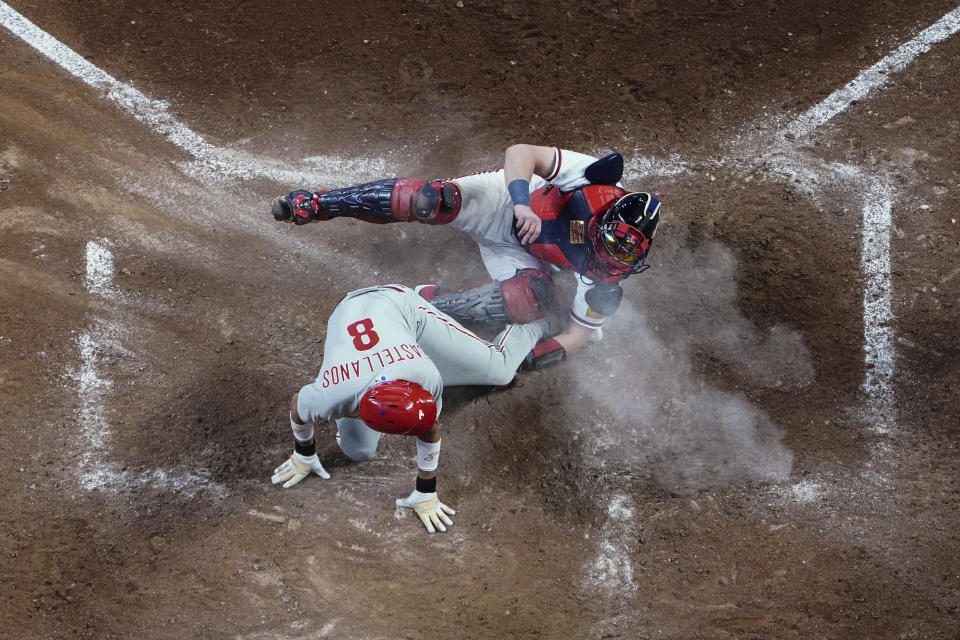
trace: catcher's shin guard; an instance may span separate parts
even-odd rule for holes
[[[459,213],[461,202],[460,192],[454,183],[439,181],[429,182],[404,178],[391,178],[349,187],[312,193],[305,190],[298,190],[274,200],[272,210],[275,220],[300,224],[342,216],[355,218],[374,223],[384,223],[416,221],[427,224],[446,224],[455,219]]]
[[[419,294],[440,310],[459,321],[473,322],[528,323],[545,316],[553,305],[553,284],[549,275],[536,269],[521,269],[514,277],[504,281],[494,281],[463,291],[447,293],[434,286],[418,288]]]

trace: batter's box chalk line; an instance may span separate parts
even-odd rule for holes
[[[90,86],[103,91],[108,100],[193,157],[193,161],[180,165],[192,177],[208,181],[225,178],[269,178],[279,182],[323,184],[356,177],[365,170],[386,173],[388,168],[383,159],[322,157],[310,158],[309,166],[291,167],[279,161],[254,157],[241,151],[216,147],[171,115],[166,102],[150,99],[131,85],[120,82],[39,28],[5,3],[0,2],[0,24],[69,73]],[[865,381],[864,388],[873,403],[868,412],[881,432],[893,429],[892,396],[885,386],[894,376],[890,279],[889,274],[889,214],[893,201],[889,199],[879,204],[864,203],[865,234],[862,264],[867,281],[864,310],[866,363],[868,371],[877,371],[876,377]],[[777,137],[799,139],[806,138],[852,104],[888,81],[890,75],[905,68],[919,55],[960,30],[960,6],[864,71],[852,81],[792,121]],[[642,158],[630,168],[636,175],[650,175],[661,171],[665,175],[680,175],[686,164],[678,160],[659,162],[651,160],[648,167]],[[880,406],[880,398],[890,398],[891,407]]]
[[[99,365],[102,353],[125,351],[119,339],[125,332],[118,322],[108,319],[94,321],[91,326],[77,335],[75,342],[79,352],[79,367],[68,374],[76,383],[80,406],[79,416],[81,440],[77,469],[81,486],[87,490],[123,490],[145,488],[176,492],[190,498],[201,491],[219,498],[227,494],[224,486],[210,481],[208,472],[176,469],[131,469],[126,465],[107,461],[112,430],[109,418],[109,402],[114,383],[102,375]],[[106,247],[107,241],[103,240],[99,242],[89,241],[86,247],[86,273],[84,283],[89,295],[103,297],[115,303],[124,299],[114,283],[114,262],[112,252]]]

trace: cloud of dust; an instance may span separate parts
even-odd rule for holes
[[[626,281],[624,303],[608,324],[605,341],[584,353],[584,366],[569,368],[582,378],[567,410],[574,414],[585,411],[582,395],[590,397],[599,430],[589,429],[601,465],[629,466],[640,465],[669,490],[684,492],[756,482],[779,482],[789,478],[793,454],[782,442],[782,430],[741,392],[727,390],[772,387],[785,390],[810,384],[815,374],[807,351],[798,333],[781,325],[765,330],[754,325],[737,309],[734,255],[713,240],[692,249],[671,229],[672,246],[659,246],[651,255],[653,266],[649,273]],[[710,379],[718,370],[727,380]],[[710,361],[709,374],[700,364]]]

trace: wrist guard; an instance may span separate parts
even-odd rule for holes
[[[433,471],[437,470],[439,454],[441,446],[441,439],[434,443],[428,443],[423,441],[418,438],[416,443],[417,453],[417,462],[419,470],[428,471]]]
[[[428,479],[417,477],[416,480],[416,491],[423,493],[436,493],[437,481],[436,477]]]
[[[548,338],[538,343],[525,358],[523,362],[523,368],[530,370],[540,370],[557,364],[566,358],[566,353],[564,348],[558,341],[553,338]]]
[[[295,439],[295,452],[303,456],[308,457],[315,455],[316,451],[315,439],[313,438],[305,442],[301,442]]]
[[[527,180],[518,178],[510,182],[507,188],[509,194],[512,202],[515,205],[523,205],[530,206],[531,200],[529,192],[529,183]]]

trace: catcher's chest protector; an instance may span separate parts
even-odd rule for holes
[[[526,247],[529,252],[544,261],[574,271],[594,280],[605,280],[605,274],[586,271],[586,257],[591,250],[587,236],[587,229],[598,213],[602,213],[611,206],[613,202],[627,192],[613,185],[588,185],[566,193],[549,185],[531,193],[531,208],[542,220],[541,235]]]

